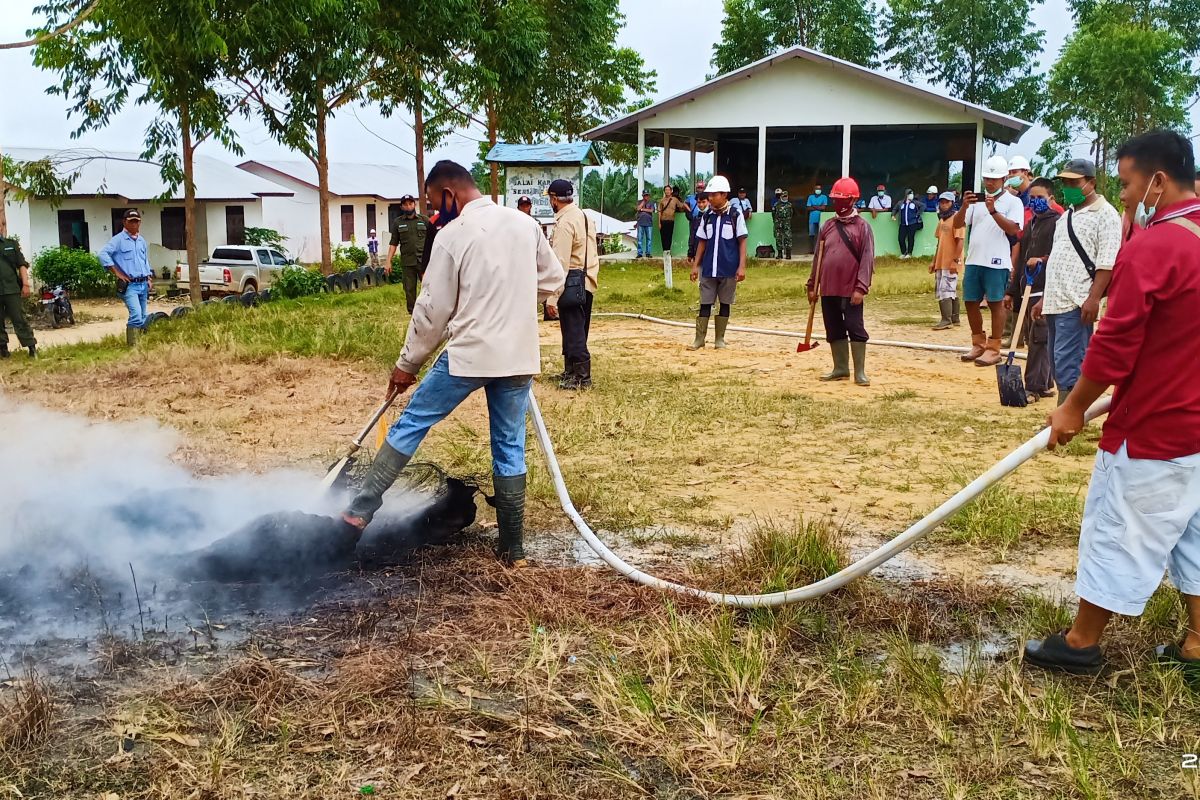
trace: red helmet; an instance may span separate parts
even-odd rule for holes
[[[847,177],[843,177],[834,182],[830,194],[830,198],[858,198],[861,196],[858,184],[853,178]]]

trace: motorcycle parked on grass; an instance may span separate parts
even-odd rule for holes
[[[41,303],[43,312],[54,328],[58,328],[65,324],[73,325],[75,321],[73,313],[73,309],[67,289],[60,285],[52,288],[44,287],[41,293]]]

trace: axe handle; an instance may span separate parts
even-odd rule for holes
[[[821,240],[818,245],[818,251],[814,261],[814,291],[817,297],[817,301],[810,304],[810,311],[807,323],[804,343],[806,347],[810,345],[815,316],[815,311],[817,304],[820,300],[821,278],[821,271],[823,264],[824,240]]]
[[[1019,345],[1025,316],[1028,310],[1031,294],[1032,284],[1026,282],[1021,306],[1014,326],[1012,339],[1010,349],[1010,353],[1015,352]]]
[[[350,455],[360,449],[367,436],[394,402],[399,394],[390,394],[384,401],[375,411],[365,426],[352,441],[353,446],[350,451]]]

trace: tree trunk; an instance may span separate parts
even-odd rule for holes
[[[424,148],[423,90],[420,84],[421,74],[418,70],[417,77],[417,94],[413,105],[414,121],[414,132],[415,136],[414,149],[416,172],[418,208],[423,209],[427,208],[424,183],[426,173],[425,169]]]
[[[316,114],[316,132],[317,155],[315,162],[318,174],[321,248],[321,264],[322,272],[327,275],[332,273],[332,256],[330,222],[329,166],[327,144],[327,119],[328,109],[322,98]]]
[[[0,236],[8,236],[8,230],[6,204],[8,187],[5,181],[5,176],[3,162],[3,153],[0,151]],[[30,243],[24,243],[26,251],[30,249]]]
[[[498,121],[494,103],[489,96],[487,107],[487,113],[488,135],[490,148],[494,148],[497,144],[498,134]],[[490,182],[491,198],[494,203],[498,200],[499,190],[499,168],[497,162],[493,161],[489,163],[490,169]]]
[[[202,299],[202,292],[200,278],[200,254],[197,243],[195,182],[194,181],[194,153],[196,148],[193,143],[188,104],[184,103],[180,111],[184,183],[185,238],[188,266],[189,295],[193,305],[198,305]]]

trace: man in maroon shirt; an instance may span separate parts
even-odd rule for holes
[[[1122,201],[1133,213],[1139,232],[1124,245],[1117,258],[1109,291],[1108,312],[1091,341],[1079,380],[1062,406],[1049,417],[1050,448],[1069,442],[1083,427],[1085,410],[1111,386],[1115,387],[1086,503],[1080,539],[1076,591],[1081,601],[1072,628],[1026,644],[1024,660],[1037,666],[1081,674],[1097,673],[1105,664],[1098,642],[1113,614],[1140,615],[1166,570],[1184,599],[1190,621],[1182,642],[1158,647],[1159,660],[1200,676],[1200,371],[1195,370],[1196,344],[1200,339],[1200,203],[1193,187],[1195,160],[1189,140],[1172,131],[1153,131],[1130,140],[1117,152]]]

